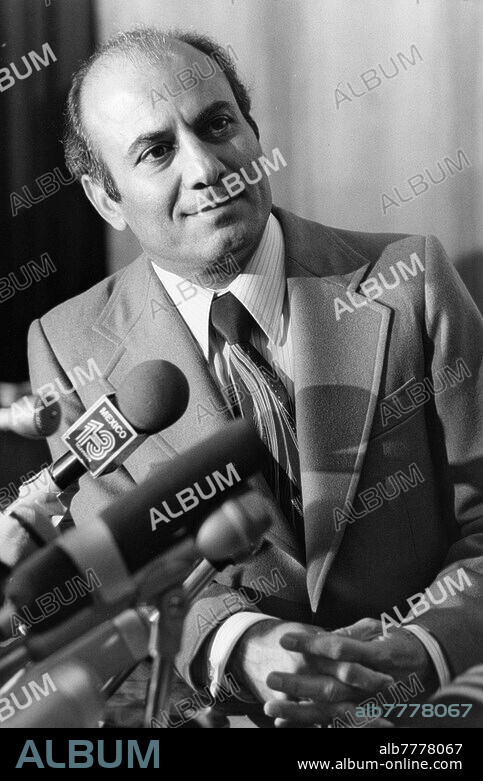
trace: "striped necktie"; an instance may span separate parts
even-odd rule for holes
[[[303,533],[303,512],[300,492],[299,457],[295,425],[293,405],[285,387],[277,373],[250,342],[250,337],[257,324],[243,304],[230,292],[214,298],[211,307],[211,321],[214,329],[229,345],[228,363],[233,383],[232,399],[236,399],[239,415],[253,421],[260,437],[272,455],[265,476],[284,514],[292,524],[300,540]]]

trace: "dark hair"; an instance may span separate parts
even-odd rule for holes
[[[68,171],[79,180],[85,173],[101,185],[112,200],[120,201],[121,197],[116,185],[107,167],[90,139],[83,122],[80,105],[82,87],[85,79],[92,67],[100,58],[107,57],[121,53],[135,61],[141,55],[156,61],[161,53],[169,49],[173,41],[180,41],[190,45],[210,58],[225,74],[241,113],[259,138],[258,127],[250,114],[251,103],[247,87],[243,84],[238,75],[235,64],[229,52],[205,35],[180,31],[163,32],[156,28],[142,27],[130,31],[118,33],[96,49],[90,57],[84,61],[74,74],[66,105],[64,135],[63,139],[66,164]]]

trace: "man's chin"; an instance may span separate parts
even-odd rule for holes
[[[214,260],[221,261],[228,255],[233,255],[244,254],[244,250],[249,248],[253,241],[253,225],[245,220],[238,220],[209,226],[207,225],[201,226],[197,234],[197,243],[209,263]]]

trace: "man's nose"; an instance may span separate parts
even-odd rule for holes
[[[182,178],[183,184],[186,189],[200,189],[215,185],[220,179],[224,175],[228,173],[228,169],[218,158],[209,144],[206,144],[200,139],[186,141],[181,152]]]

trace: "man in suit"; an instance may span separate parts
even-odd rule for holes
[[[221,291],[250,315],[249,353],[276,372],[276,394],[284,394],[284,437],[295,417],[296,451],[291,450],[291,511],[280,512],[260,552],[247,564],[223,573],[199,598],[188,615],[178,667],[195,688],[208,684],[215,694],[229,672],[240,685],[240,697],[261,703],[277,725],[325,724],[393,681],[416,676],[427,694],[482,658],[483,616],[481,608],[483,527],[478,388],[481,323],[476,308],[436,239],[401,235],[365,234],[324,227],[273,207],[267,172],[248,96],[228,58],[206,39],[190,36],[167,37],[154,30],[121,34],[97,53],[75,76],[68,103],[67,163],[100,215],[117,231],[130,227],[142,245],[143,255],[124,269],[33,323],[28,338],[33,389],[65,377],[70,368],[94,359],[103,377],[63,395],[63,428],[49,441],[54,458],[64,451],[60,435],[101,393],[115,390],[135,364],[161,357],[176,363],[188,378],[191,397],[185,416],[160,434],[151,437],[114,473],[95,480],[84,476],[70,508],[76,524],[88,523],[92,511],[143,480],[153,466],[171,458],[226,424],[242,407],[232,393],[238,343],[214,325],[213,313]],[[244,188],[229,186],[243,175]],[[440,595],[445,583],[457,583]]]

